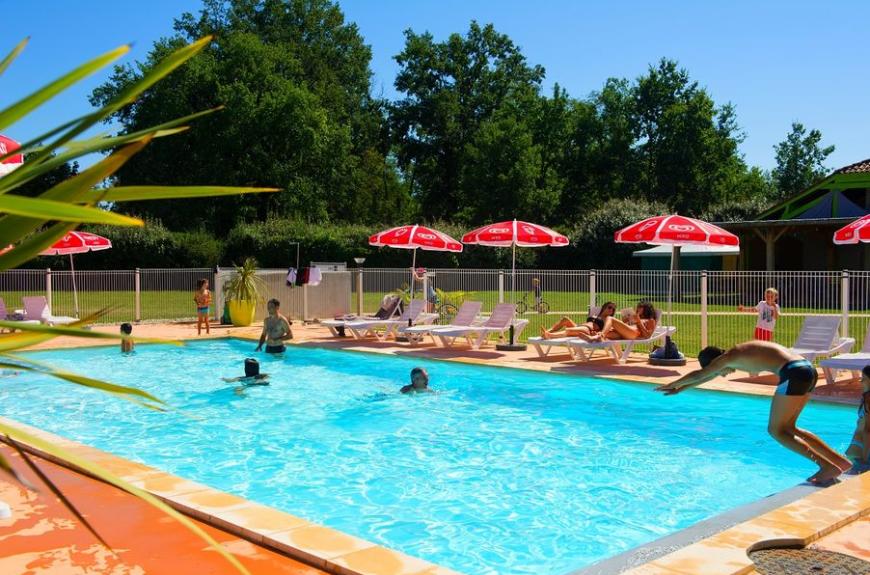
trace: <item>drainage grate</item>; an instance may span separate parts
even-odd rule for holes
[[[749,557],[755,564],[757,571],[762,575],[870,575],[870,562],[848,555],[830,551],[811,549],[784,549],[780,548],[755,551],[749,553]]]

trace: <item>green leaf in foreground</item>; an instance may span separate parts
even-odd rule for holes
[[[8,67],[17,57],[23,50],[29,41],[29,36],[18,43],[13,49],[0,63],[0,74],[2,74]]]
[[[155,507],[179,522],[210,545],[210,547],[227,559],[237,570],[246,575],[250,575],[249,571],[243,566],[235,556],[230,553],[207,533],[190,519],[177,511],[148,492],[138,488],[111,473],[100,466],[54,445],[49,442],[6,423],[0,420],[0,432],[16,440],[31,446],[45,453],[67,462],[101,480],[111,484],[133,495]]]
[[[113,202],[123,202],[188,198],[201,198],[244,194],[249,193],[267,193],[280,191],[280,188],[254,188],[219,186],[120,186],[101,190],[100,192],[106,194],[102,201]]]
[[[0,212],[26,217],[48,220],[87,223],[98,223],[122,226],[141,226],[145,224],[142,220],[96,208],[74,205],[64,202],[25,197],[11,194],[0,195]]]

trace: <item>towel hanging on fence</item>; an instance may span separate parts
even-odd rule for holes
[[[308,281],[308,285],[313,286],[317,286],[321,283],[322,279],[322,272],[317,266],[309,268],[309,272],[310,270]]]
[[[296,284],[297,276],[297,271],[295,267],[290,267],[287,274],[286,279],[286,285],[292,287]]]

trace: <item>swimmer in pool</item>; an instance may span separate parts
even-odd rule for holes
[[[416,367],[411,370],[411,383],[402,387],[399,391],[404,394],[415,393],[431,393],[435,391],[428,387],[429,381],[429,376],[425,369],[420,367]]]
[[[257,385],[269,385],[269,374],[261,374],[259,371],[259,363],[255,358],[247,358],[244,365],[245,371],[245,376],[241,376],[232,378],[221,378],[226,382],[238,382],[242,383],[246,386]]]
[[[707,347],[700,352],[698,358],[702,369],[694,371],[669,384],[660,386],[655,390],[671,395],[739,370],[754,373],[765,371],[777,373],[780,379],[771,403],[768,427],[769,434],[783,446],[811,460],[819,466],[819,471],[807,479],[809,483],[824,486],[834,483],[837,477],[851,468],[852,463],[809,431],[796,427],[796,421],[809,400],[817,381],[817,372],[812,363],[777,344],[763,341],[751,341],[734,346],[727,352],[715,347]]]
[[[270,299],[267,304],[268,316],[264,319],[263,328],[256,351],[260,351],[265,343],[266,345],[265,352],[272,354],[283,353],[286,349],[284,342],[293,338],[289,320],[279,312],[280,302],[276,299]]]
[[[861,379],[862,387],[861,403],[858,407],[857,422],[850,445],[846,451],[846,455],[853,463],[858,468],[870,467],[870,365],[863,367]]]

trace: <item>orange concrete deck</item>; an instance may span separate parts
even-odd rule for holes
[[[57,575],[109,574],[116,575],[197,573],[213,575],[238,574],[237,570],[189,530],[150,505],[114,487],[32,455],[40,468],[62,491],[113,549],[113,553],[104,548],[93,536],[39,480],[14,450],[0,442],[0,453],[40,491],[30,491],[4,476],[0,483],[0,500],[9,504],[13,511],[12,519],[0,520],[0,574]],[[196,523],[238,558],[253,575],[324,575],[322,571],[202,523]]]
[[[762,541],[785,538],[869,559],[867,550],[870,528],[870,474],[864,474],[765,514],[632,570],[632,574],[732,575],[755,573],[746,553],[748,548]],[[476,352],[462,347],[447,350],[430,345],[412,347],[402,344],[331,338],[325,328],[316,325],[302,326],[294,325],[295,343],[364,352],[380,353],[563,373],[588,374],[658,384],[666,383],[697,367],[694,360],[679,368],[649,366],[639,354],[625,365],[619,365],[606,357],[584,363],[564,361],[565,356],[539,359],[534,351],[503,353],[490,348]],[[335,538],[345,556],[323,560],[327,571],[341,573],[382,573],[384,559],[401,555],[385,550],[367,548],[353,550],[353,545],[343,543],[341,534],[318,533],[321,550],[329,547],[329,537]],[[750,378],[737,375],[703,385],[707,389],[772,396],[775,382],[772,377]],[[147,324],[135,326],[134,334],[141,337],[196,339],[195,330],[190,324]],[[814,394],[816,400],[852,403],[857,401],[859,390],[857,382],[843,382],[830,387],[822,379]],[[401,556],[390,573],[449,573],[444,568],[416,566],[413,559]],[[230,336],[255,339],[261,330],[257,325],[247,328],[213,328],[212,337]],[[105,344],[105,341],[60,338],[37,347],[44,348]],[[279,543],[285,539],[299,549],[294,534],[325,529],[308,525],[285,531]],[[79,549],[75,545],[58,553],[69,557],[78,556]],[[4,572],[2,560],[6,550],[0,550],[0,572]],[[231,497],[216,492],[207,498]],[[97,330],[116,331],[116,327],[98,327]],[[144,530],[150,538],[153,530]],[[167,518],[153,518],[158,522]]]

